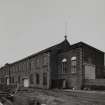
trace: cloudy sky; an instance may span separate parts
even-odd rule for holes
[[[105,52],[105,0],[0,0],[0,66],[8,62],[13,62],[43,49],[58,43],[64,40],[65,30],[65,24],[67,20],[67,24],[68,23],[66,32],[68,36],[68,41],[72,44],[81,41],[85,42]]]

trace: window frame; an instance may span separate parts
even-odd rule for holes
[[[74,56],[72,57],[71,58],[71,73],[73,74],[77,73],[77,58],[78,57]]]

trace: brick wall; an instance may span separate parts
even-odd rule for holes
[[[88,64],[88,63],[96,66],[96,76],[97,80],[99,78],[104,78],[104,53],[93,48],[89,47],[85,45],[83,47],[83,62]]]
[[[30,82],[30,74],[31,75],[33,75],[33,81],[32,85],[31,82],[29,85],[30,87],[45,88],[49,88],[50,83],[49,82],[49,78],[50,80],[49,75],[50,75],[49,70],[50,70],[49,65],[49,53],[40,53],[42,54],[38,54],[37,56],[30,57],[32,58],[25,59],[15,63],[3,67],[3,70],[0,70],[0,73],[1,71],[4,79],[7,78],[5,77],[11,78],[10,85],[12,85],[16,86],[18,82],[18,85],[21,87],[23,87],[24,82],[23,84],[24,77],[25,78],[29,79]],[[46,73],[47,75],[47,85],[43,85],[43,73]],[[39,74],[39,82],[40,80],[39,84],[36,84],[36,74]],[[46,57],[46,63],[45,65],[44,59]],[[19,78],[20,76],[20,81],[18,80]],[[36,61],[39,60],[38,62]],[[38,63],[39,61],[39,65]],[[6,84],[6,81],[5,82]]]
[[[85,85],[86,85],[93,86],[91,85],[98,86],[105,86],[105,79],[96,79],[94,80],[85,80]]]
[[[77,89],[80,89],[82,86],[82,48],[80,47],[76,48],[74,48],[69,50],[69,51],[62,53],[58,55],[58,63],[57,61],[58,65],[59,65],[64,57],[65,58],[67,59],[67,72],[62,74],[62,73],[55,72],[58,74],[56,74],[58,77],[58,79],[65,79],[67,81],[68,87],[69,88],[73,88],[73,87]],[[76,57],[77,64],[76,67],[76,73],[71,73],[71,59],[72,57]]]

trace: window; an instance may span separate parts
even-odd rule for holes
[[[19,72],[19,64],[17,64],[17,72]]]
[[[11,66],[10,71],[11,69],[11,74],[13,74],[13,70]]]
[[[17,73],[17,66],[15,64],[15,73]]]
[[[4,83],[4,78],[1,78],[1,83]]]
[[[10,83],[14,83],[14,77],[10,77]]]
[[[20,75],[19,77],[18,75],[18,83],[20,83],[21,79]]]
[[[43,85],[47,85],[47,73],[43,73]]]
[[[29,64],[28,60],[26,63],[26,72],[28,72]]]
[[[21,72],[23,72],[23,63],[21,62],[20,66],[21,64]]]
[[[34,84],[34,77],[32,73],[30,76],[30,84]]]
[[[71,60],[71,73],[76,73],[76,67],[77,63],[76,65],[77,61],[77,58],[76,57],[72,57]]]
[[[1,80],[3,78],[0,78],[0,85],[2,83]]]
[[[14,77],[12,77],[12,83],[14,83]]]
[[[35,61],[36,60],[32,59],[31,64],[31,69],[34,69],[35,67]]]
[[[11,84],[11,77],[9,77],[9,80]]]
[[[67,72],[67,59],[65,58],[63,59],[62,60],[62,72],[65,73]]]
[[[89,62],[87,63],[92,64],[92,60],[89,56],[88,61]]]
[[[26,63],[22,62],[22,72],[24,72],[24,67],[25,65],[24,64]]]
[[[21,72],[21,64],[19,62],[19,72]]]
[[[58,73],[60,73],[62,72],[61,69],[62,71],[61,64],[58,64]]]
[[[40,67],[40,61],[38,57],[36,60],[36,66],[37,68]]]
[[[29,69],[31,72],[31,62],[29,62]]]
[[[43,58],[43,65],[47,65],[48,63],[48,57],[44,55]]]
[[[13,73],[15,73],[16,72],[15,65],[13,67]]]
[[[77,59],[74,55],[71,59],[71,61],[76,60]]]
[[[39,78],[39,74],[37,72],[36,77],[36,84],[39,84],[40,82]]]

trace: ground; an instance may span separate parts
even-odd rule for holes
[[[14,96],[14,100],[13,105],[39,105],[43,104],[50,105],[105,105],[105,92],[88,91],[77,91],[73,90],[75,91],[71,90],[49,90],[33,89],[29,89],[31,90],[20,91],[16,94]]]

